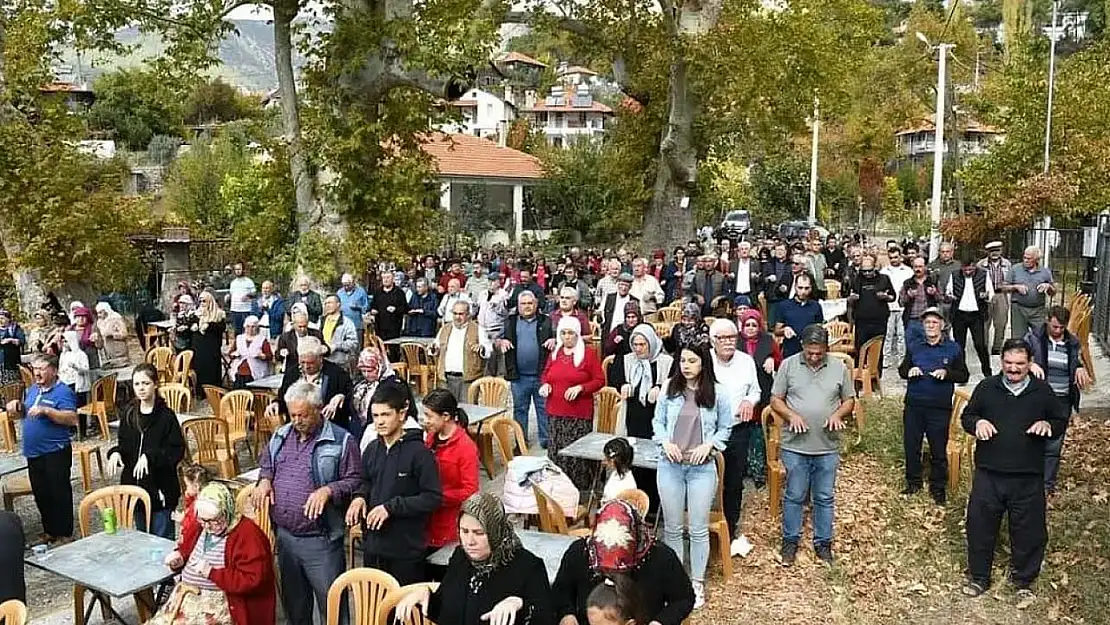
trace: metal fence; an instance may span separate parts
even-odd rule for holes
[[[1101,215],[1098,220],[1096,260],[1093,270],[1094,280],[1092,333],[1100,342],[1105,349],[1110,347],[1110,215]]]
[[[1084,229],[1080,228],[1068,228],[1050,229],[1030,228],[1011,232],[1003,239],[1007,243],[1004,252],[1015,265],[1021,263],[1025,247],[1032,245],[1049,248],[1047,267],[1051,270],[1058,289],[1049,303],[1066,305],[1077,292],[1090,287],[1083,284],[1089,279],[1090,259],[1083,256]]]

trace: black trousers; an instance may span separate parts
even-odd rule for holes
[[[368,553],[364,553],[364,566],[381,570],[393,576],[402,586],[410,584],[429,581],[425,567],[426,563],[425,557],[421,555],[414,558],[393,558]]]
[[[916,406],[907,401],[904,410],[904,445],[906,472],[906,481],[908,485],[921,485],[923,480],[921,457],[923,436],[928,440],[930,451],[930,473],[929,477],[930,491],[934,493],[941,493],[945,491],[947,475],[947,464],[946,449],[948,437],[948,426],[950,409],[924,406]]]
[[[737,423],[732,429],[725,451],[725,469],[723,489],[723,507],[730,534],[734,538],[740,535],[738,528],[741,514],[743,489],[743,480],[747,470],[750,439],[755,427],[758,427],[758,422],[754,420],[747,423]]]
[[[879,336],[885,336],[888,322],[888,317],[884,317],[880,319],[871,319],[857,318],[855,321],[855,357],[857,361],[862,357],[861,350],[862,345],[872,338]],[[879,366],[881,371],[885,365],[883,361],[883,352],[880,350],[880,361]]]
[[[966,344],[967,332],[970,331],[974,348],[978,356],[983,376],[990,376],[990,354],[986,345],[985,326],[985,315],[978,312],[967,312],[952,309],[952,328],[955,340],[966,355]]]
[[[59,538],[72,536],[74,531],[73,506],[73,495],[70,480],[72,461],[72,447],[68,445],[62,449],[32,458],[27,459],[29,479],[33,496],[41,517],[44,533],[51,537]]]
[[[1003,514],[1008,514],[1011,554],[1011,575],[1013,583],[1020,588],[1028,587],[1037,579],[1044,556],[1047,541],[1046,510],[1043,477],[1038,474],[1003,474],[979,468],[975,472],[968,504],[966,525],[968,554],[968,572],[971,580],[989,588],[995,547]]]

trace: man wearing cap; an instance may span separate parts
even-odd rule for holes
[[[694,277],[690,291],[690,295],[694,302],[699,305],[703,316],[712,316],[714,300],[724,295],[728,295],[730,286],[726,276],[718,270],[718,258],[712,254],[702,255],[699,261],[699,267]]]
[[[631,288],[633,281],[633,275],[626,273],[620,273],[618,278],[616,291],[607,296],[601,311],[601,336],[607,336],[615,328],[623,322],[625,307],[631,302],[638,302],[639,300],[631,294]],[[589,325],[585,325],[582,330],[587,330]],[[560,303],[564,294],[560,292]]]
[[[1024,338],[1029,331],[1041,327],[1046,321],[1045,310],[1047,299],[1056,294],[1051,270],[1040,265],[1041,251],[1037,246],[1029,246],[1024,251],[1022,264],[1011,266],[1002,289],[1011,293],[1010,312],[1010,334],[1012,338]]]
[[[782,433],[781,458],[786,470],[786,482],[783,505],[783,541],[781,556],[783,566],[791,566],[794,562],[802,532],[804,507],[812,492],[814,546],[817,557],[828,564],[833,561],[832,549],[836,473],[839,462],[839,432],[845,428],[844,419],[853,412],[855,404],[855,389],[851,373],[841,360],[828,357],[828,333],[821,325],[815,324],[805,328],[801,334],[802,352],[785,359],[776,374],[771,393],[771,405],[777,421],[786,425]]]
[[[903,418],[906,485],[902,493],[910,496],[921,490],[923,482],[921,456],[922,436],[928,440],[930,453],[930,495],[939,506],[946,502],[948,424],[951,411],[954,385],[967,383],[969,376],[962,348],[943,334],[944,318],[938,308],[926,308],[922,315],[924,340],[908,342],[905,357],[899,367],[899,375],[907,381]]]
[[[1001,241],[991,241],[985,247],[987,253],[986,257],[979,261],[978,267],[986,270],[996,288],[993,296],[990,301],[986,317],[984,335],[985,339],[990,341],[992,355],[999,355],[1006,336],[1006,329],[1009,318],[1009,294],[1000,289],[1010,271],[1012,263],[1002,255],[1003,245]]]

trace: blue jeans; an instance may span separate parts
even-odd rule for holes
[[[546,449],[549,443],[548,432],[548,422],[545,407],[545,399],[539,395],[540,379],[538,375],[528,375],[520,374],[519,379],[511,381],[511,389],[514,407],[514,420],[522,426],[526,439],[528,434],[529,410],[533,402],[536,408],[538,436],[540,445]]]
[[[167,509],[153,512],[150,533],[157,536],[171,540],[176,540],[176,526],[172,519],[172,510]],[[134,517],[136,529],[140,531],[147,532],[146,510],[141,506],[137,506]]]
[[[839,463],[839,453],[808,455],[785,450],[781,450],[781,459],[786,470],[786,484],[783,506],[783,541],[796,543],[800,540],[803,522],[803,508],[808,494],[812,493],[812,508],[815,546],[831,544],[833,529],[836,473]]]
[[[708,528],[710,512],[717,490],[717,475],[716,464],[711,460],[700,465],[678,464],[660,457],[657,470],[657,483],[664,522],[663,540],[678,556],[681,561],[685,561],[685,549],[683,539],[683,512],[687,513],[688,530],[690,537],[690,573],[692,580],[704,582],[710,551],[709,532]]]

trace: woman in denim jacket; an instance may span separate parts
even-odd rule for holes
[[[684,551],[682,514],[686,512],[690,538],[690,571],[695,593],[695,610],[705,603],[704,582],[710,548],[708,527],[710,511],[717,489],[717,473],[714,453],[724,451],[734,419],[728,392],[716,382],[711,355],[706,345],[685,346],[680,352],[677,375],[667,381],[663,395],[656,405],[653,422],[654,439],[662,448],[657,471],[657,482],[664,519],[664,541],[682,560]]]

